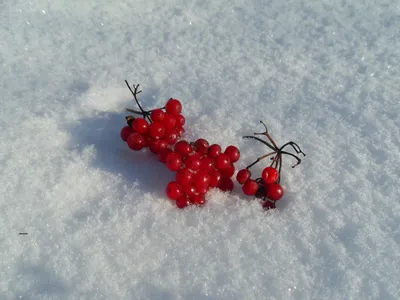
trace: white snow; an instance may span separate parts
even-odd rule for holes
[[[400,206],[399,202],[400,146],[400,31],[400,5],[394,0],[291,1],[229,0],[65,1],[38,1],[7,0],[0,7],[0,282],[0,299],[400,299]],[[125,107],[136,107],[124,83],[125,79],[141,86],[140,100],[147,109],[162,106],[169,97],[179,98],[183,104],[188,139],[205,138],[224,147],[233,143],[241,148],[242,156],[236,167],[241,168],[266,151],[264,146],[252,140],[242,140],[240,136],[262,130],[259,121],[264,120],[279,145],[290,140],[298,142],[307,155],[300,166],[292,170],[290,158],[284,159],[283,182],[287,192],[275,211],[265,213],[257,201],[248,201],[237,186],[231,195],[215,190],[208,194],[209,203],[204,207],[179,210],[166,199],[165,186],[174,176],[148,152],[134,153],[120,140],[119,131],[124,125]],[[261,164],[254,169],[261,172]]]

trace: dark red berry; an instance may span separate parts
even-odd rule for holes
[[[240,170],[237,174],[236,178],[237,180],[240,184],[244,184],[246,181],[247,180],[251,177],[251,172],[247,169],[244,169]]]
[[[183,168],[179,170],[178,170],[176,174],[176,180],[181,186],[185,186],[190,184],[192,180],[193,177],[193,173],[187,168]]]
[[[141,134],[146,134],[149,128],[149,125],[147,121],[143,118],[137,118],[132,122],[132,126],[133,130]]]
[[[193,182],[196,189],[200,194],[204,189],[207,191],[210,179],[210,176],[206,170],[200,170],[194,175],[193,179]]]
[[[194,196],[195,194],[196,196],[196,190],[194,186],[192,185],[187,185],[185,186],[184,187],[184,191],[186,195],[190,198]]]
[[[277,181],[279,178],[279,174],[278,170],[272,167],[267,167],[263,169],[262,174],[262,178],[265,183],[269,184],[277,182]]]
[[[182,195],[183,195],[183,189],[178,183],[173,181],[173,182],[168,183],[166,190],[167,195],[171,200],[175,200]]]
[[[186,195],[183,195],[179,196],[176,200],[176,206],[181,209],[182,209],[188,206],[189,204],[189,199]]]
[[[201,206],[205,204],[206,202],[205,195],[203,194],[197,194],[199,195],[195,195],[191,198],[191,202],[195,204],[196,205]]]
[[[156,154],[157,154],[163,149],[164,149],[168,147],[168,143],[163,139],[154,139],[150,142],[149,147],[150,151]]]
[[[178,134],[180,137],[183,136],[184,132],[185,134],[185,129],[182,127],[176,127],[176,128],[178,132]]]
[[[126,141],[128,137],[132,132],[132,128],[130,126],[127,126],[123,127],[120,133],[121,139],[124,141]]]
[[[216,158],[219,154],[220,156],[221,151],[221,147],[217,144],[212,144],[214,145],[209,146],[208,151],[208,156],[213,157],[211,158]]]
[[[284,191],[281,185],[277,183],[273,183],[271,184],[267,184],[266,187],[266,194],[268,199],[275,201],[279,200],[283,197],[284,193]]]
[[[203,139],[198,139],[194,142],[193,146],[194,150],[201,155],[206,154],[208,150],[209,144],[207,140]]]
[[[232,191],[234,187],[234,184],[231,178],[227,177],[221,177],[218,187],[220,189],[223,191]]]
[[[275,203],[270,201],[264,201],[264,203],[262,205],[265,211],[266,210],[275,209],[276,207]]]
[[[209,186],[211,188],[217,187],[219,185],[221,177],[222,177],[220,171],[215,169],[210,173],[210,177]]]
[[[176,127],[183,127],[186,121],[186,118],[181,114],[179,114],[175,116],[176,118]]]
[[[229,157],[227,154],[221,153],[215,159],[215,168],[219,170],[223,170],[229,168],[231,164]]]
[[[176,171],[180,169],[182,165],[182,156],[178,153],[172,152],[168,154],[166,158],[166,164],[169,170],[170,169],[172,171]]]
[[[162,138],[165,134],[166,129],[165,128],[164,124],[161,122],[154,122],[150,124],[149,129],[149,135],[152,137],[156,139],[158,139]]]
[[[234,146],[230,145],[225,149],[224,153],[228,155],[230,159],[231,163],[234,163],[238,161],[240,157],[240,153],[238,148]]]
[[[128,137],[126,143],[127,141],[128,146],[133,150],[138,151],[144,148],[145,144],[145,141],[143,135],[140,134],[135,132],[136,133],[131,133]]]
[[[169,113],[175,115],[177,115],[181,113],[182,109],[182,105],[180,101],[172,98],[168,100],[165,107],[168,114]]]
[[[251,196],[255,195],[258,189],[258,184],[255,180],[249,179],[243,184],[242,189],[243,193],[249,196]]]
[[[164,119],[165,114],[163,110],[161,109],[155,109],[151,112],[150,116],[152,121],[155,122],[163,121]]]
[[[163,150],[162,148],[158,154],[158,158],[162,163],[166,163],[167,156],[171,153],[174,152],[169,148],[164,148]]]
[[[214,169],[214,160],[211,158],[207,156],[203,156],[200,160],[200,168],[201,170],[205,170],[209,173],[213,171]]]
[[[181,140],[176,143],[174,147],[174,151],[181,154],[184,157],[188,155],[192,152],[192,148],[190,144],[186,141],[185,140]]]
[[[164,119],[162,122],[164,124],[166,132],[168,132],[175,128],[176,126],[176,117],[173,115],[169,113],[166,113]]]
[[[235,172],[235,168],[233,164],[231,164],[227,167],[229,168],[222,169],[221,172],[222,177],[231,177],[233,176]]]
[[[200,166],[200,155],[197,153],[193,153],[186,157],[184,161],[186,167],[193,171],[195,171],[199,170]]]

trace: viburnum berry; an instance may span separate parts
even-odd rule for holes
[[[164,123],[160,122],[154,122],[150,124],[149,129],[149,135],[154,138],[157,139],[158,139],[162,138],[165,134],[166,129],[165,128]]]
[[[237,173],[236,177],[237,181],[241,184],[244,184],[246,181],[247,180],[251,177],[251,172],[247,169],[242,169]]]
[[[202,156],[200,160],[200,169],[203,170],[207,171],[209,173],[213,171],[214,169],[214,160],[211,158],[207,156]]]
[[[205,204],[206,202],[206,200],[204,194],[197,194],[199,195],[195,195],[191,198],[191,202],[195,204],[196,205],[201,206]]]
[[[175,128],[176,124],[176,117],[173,115],[169,113],[166,113],[163,121],[161,122],[164,124],[166,132],[168,132]]]
[[[173,182],[168,183],[166,190],[167,196],[172,200],[176,200],[182,195],[183,195],[184,190],[183,189],[178,183],[173,181]]]
[[[156,154],[157,154],[163,149],[164,149],[168,147],[168,143],[163,139],[154,139],[150,142],[149,147],[150,151]]]
[[[194,196],[197,192],[194,186],[190,184],[185,186],[184,187],[184,191],[186,195],[190,198]]]
[[[133,130],[141,134],[146,134],[149,128],[149,125],[147,121],[143,118],[137,118],[132,122],[132,126]]]
[[[123,127],[120,133],[121,139],[124,141],[126,141],[128,137],[132,132],[132,128],[130,126],[127,126]]]
[[[158,154],[158,158],[162,163],[166,163],[167,156],[171,153],[174,152],[169,148],[164,148],[160,150]]]
[[[214,158],[215,158],[220,155],[221,151],[221,146],[217,145],[219,144],[214,144],[210,146],[209,145],[208,152],[208,156]]]
[[[140,134],[135,132],[129,135],[126,142],[127,142],[128,146],[133,150],[138,151],[144,148],[145,142],[143,135]]]
[[[183,127],[186,121],[186,118],[181,114],[177,114],[179,115],[175,115],[176,121],[176,127]]]
[[[243,184],[242,189],[243,193],[249,196],[251,196],[255,195],[258,189],[258,184],[255,180],[249,179]]]
[[[172,129],[172,130],[166,133],[164,137],[164,138],[170,146],[171,145],[175,144],[179,137],[179,133],[178,133],[177,129]]]
[[[210,176],[206,170],[200,170],[194,175],[193,180],[193,182],[195,187],[197,191],[202,190],[204,190],[204,188],[208,189],[209,182],[210,180]]]
[[[234,187],[234,184],[231,178],[227,177],[221,177],[220,180],[218,187],[220,189],[223,191],[232,191]]]
[[[264,203],[262,205],[265,211],[266,210],[275,209],[276,207],[275,203],[270,201],[264,201]]]
[[[220,153],[215,159],[215,168],[219,170],[221,170],[229,168],[231,164],[230,160],[228,155],[224,153]]]
[[[195,151],[201,155],[206,154],[208,150],[209,144],[207,140],[203,139],[198,139],[193,143],[193,147]]]
[[[194,153],[187,156],[186,157],[184,161],[185,166],[190,169],[190,170],[195,171],[199,170],[200,166],[200,156],[198,153]]]
[[[169,170],[174,171],[176,171],[180,169],[182,165],[182,156],[178,153],[172,152],[168,154],[166,158],[166,164]]]
[[[178,182],[181,186],[185,186],[190,184],[192,180],[193,176],[193,173],[187,168],[182,168],[178,170],[176,174],[176,182]]]
[[[224,177],[231,177],[233,176],[235,172],[235,168],[233,164],[232,163],[226,168],[221,170],[221,175]]]
[[[161,109],[155,109],[151,112],[150,116],[152,121],[155,122],[162,122],[164,120],[165,112]]]
[[[182,141],[178,141],[174,146],[174,151],[181,154],[184,157],[188,155],[192,152],[192,148],[190,144],[186,141],[184,140],[180,140]]]
[[[240,152],[238,148],[234,146],[230,145],[225,149],[224,153],[228,155],[230,159],[231,163],[234,163],[238,161],[240,157]]]
[[[211,188],[217,187],[219,185],[221,177],[222,177],[220,171],[215,169],[210,173],[210,177],[209,186]]]
[[[279,200],[283,197],[284,193],[284,191],[281,185],[277,183],[273,183],[271,184],[267,184],[266,187],[266,195],[268,199],[275,201]]]
[[[180,101],[172,98],[168,100],[165,106],[167,113],[174,114],[172,115],[177,115],[181,113],[182,109],[182,105]]]
[[[178,132],[178,134],[180,137],[183,136],[184,132],[185,134],[185,129],[182,127],[178,127],[176,128]]]
[[[267,167],[263,169],[262,174],[262,178],[264,182],[264,183],[269,184],[277,182],[279,178],[279,173],[277,169],[272,167]]]
[[[186,195],[183,195],[179,196],[176,200],[176,206],[181,209],[182,209],[188,206],[189,204],[189,199]]]

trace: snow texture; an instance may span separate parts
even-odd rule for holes
[[[399,202],[400,146],[400,71],[400,4],[393,0],[312,0],[308,1],[248,0],[44,1],[7,0],[0,3],[0,127],[0,299],[8,299],[394,299],[400,299],[400,206]],[[124,124],[125,108],[135,106],[124,79],[142,86],[141,102],[147,109],[162,106],[169,97],[180,98],[187,121],[187,139],[202,137],[226,147],[231,144],[241,147],[242,157],[236,167],[241,168],[268,149],[255,141],[241,139],[242,135],[262,130],[259,120],[264,120],[279,144],[291,140],[299,143],[307,155],[301,165],[292,170],[290,157],[284,160],[283,180],[287,193],[274,212],[264,212],[259,203],[243,195],[237,185],[231,194],[215,191],[208,193],[208,206],[178,210],[165,196],[165,186],[174,176],[148,152],[133,153],[120,139],[119,132]],[[254,171],[262,172],[261,164]]]

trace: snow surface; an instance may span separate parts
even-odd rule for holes
[[[1,93],[0,127],[0,299],[400,299],[400,207],[399,203],[400,145],[400,71],[400,6],[398,1],[346,0],[283,1],[279,0],[230,0],[44,1],[0,0],[0,85]],[[162,106],[169,97],[183,101],[188,140],[203,137],[224,147],[230,144],[238,145],[242,152],[239,169],[267,150],[260,144],[240,137],[262,129],[258,120],[266,121],[272,135],[280,144],[292,140],[299,143],[307,155],[302,164],[293,170],[289,158],[284,161],[283,182],[287,190],[276,211],[264,213],[257,201],[248,201],[237,186],[231,195],[216,190],[209,193],[207,207],[179,210],[167,200],[163,189],[174,176],[148,152],[134,153],[119,139],[120,128],[124,125],[125,107],[136,107],[124,83],[124,79],[142,86],[141,102],[147,109]]]

